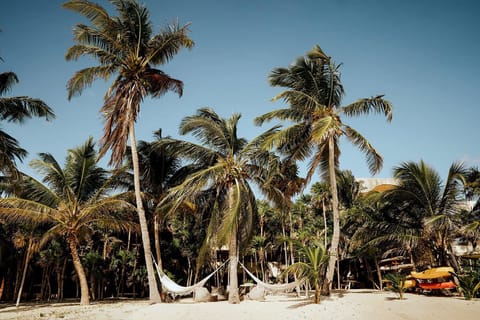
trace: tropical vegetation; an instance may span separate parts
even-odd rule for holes
[[[15,190],[13,196],[0,199],[0,216],[10,223],[30,226],[31,230],[27,230],[30,236],[25,261],[25,271],[35,247],[40,248],[53,239],[60,237],[65,241],[70,251],[73,265],[80,284],[81,294],[80,304],[89,304],[89,290],[86,275],[79,253],[79,249],[82,239],[87,237],[93,227],[104,229],[106,234],[113,231],[125,231],[136,226],[128,213],[133,211],[130,203],[117,197],[108,196],[108,192],[115,188],[114,177],[110,176],[107,171],[97,166],[97,154],[95,150],[93,141],[91,137],[83,146],[69,150],[63,169],[51,154],[45,153],[40,154],[39,159],[31,161],[31,166],[37,170],[43,177],[42,182],[28,175],[23,175],[19,184]],[[33,238],[33,232],[41,227],[42,231],[36,242]],[[24,272],[22,283],[25,277]]]
[[[273,100],[283,99],[290,107],[272,111],[256,118],[255,122],[260,125],[267,121],[277,119],[290,122],[290,126],[280,131],[265,145],[269,147],[274,146],[283,154],[296,161],[302,161],[310,158],[307,181],[311,179],[316,170],[320,170],[325,180],[329,182],[332,201],[333,223],[333,231],[330,249],[330,258],[326,276],[328,289],[332,287],[333,276],[338,258],[338,248],[340,239],[339,210],[339,205],[336,173],[339,167],[340,150],[339,146],[340,138],[344,137],[365,154],[370,171],[373,175],[381,170],[383,163],[382,157],[366,138],[353,128],[343,122],[341,117],[352,117],[372,113],[383,114],[390,122],[392,118],[392,104],[380,96],[360,99],[346,106],[341,105],[344,94],[344,89],[340,79],[339,65],[335,64],[329,56],[317,45],[304,57],[299,57],[289,68],[276,68],[270,73],[269,80],[271,85],[286,88],[286,90],[277,95]]]
[[[23,173],[17,166],[27,153],[16,139],[0,130],[0,301],[62,301],[72,297],[84,304],[107,298],[147,298],[157,303],[167,296],[156,278],[153,261],[176,283],[188,286],[229,260],[229,267],[221,270],[209,280],[210,287],[228,287],[229,303],[240,303],[239,283],[252,281],[238,267],[239,262],[264,282],[281,283],[305,279],[301,287],[308,292],[313,287],[315,304],[332,289],[344,289],[347,282],[361,288],[382,288],[386,278],[403,295],[404,272],[386,275],[382,263],[401,260],[404,266],[419,271],[432,267],[449,266],[453,268],[460,293],[467,299],[479,296],[480,174],[477,168],[454,162],[448,172],[438,172],[424,160],[402,162],[392,169],[394,183],[367,190],[351,171],[340,169],[340,141],[348,141],[365,154],[368,168],[374,175],[384,164],[381,155],[363,135],[343,121],[347,118],[376,113],[392,120],[392,104],[380,95],[343,105],[344,90],[340,77],[340,67],[318,45],[287,68],[274,68],[268,78],[272,86],[284,90],[272,99],[284,102],[286,106],[259,116],[253,122],[259,125],[275,120],[283,122],[247,140],[241,129],[241,114],[221,115],[213,108],[203,107],[179,122],[181,139],[163,135],[161,130],[154,132],[151,141],[136,141],[135,126],[142,101],[148,97],[158,98],[169,91],[182,95],[184,83],[155,68],[170,61],[181,49],[193,47],[187,25],[171,24],[155,34],[147,7],[134,0],[111,0],[117,16],[96,3],[84,0],[70,0],[63,6],[82,15],[90,24],[77,24],[73,31],[75,44],[67,50],[67,61],[89,56],[97,65],[78,70],[67,83],[68,97],[73,98],[100,79],[113,78],[100,110],[105,123],[103,136],[97,142],[91,137],[81,146],[68,150],[63,166],[46,150],[30,163],[40,178]],[[41,100],[24,97],[4,98],[10,87],[18,81],[14,73],[0,73],[0,120],[17,123],[34,116],[53,119],[55,113]],[[111,151],[109,168],[103,168],[98,161]],[[303,161],[310,161],[304,177],[299,169]]]
[[[75,60],[82,56],[90,56],[99,62],[98,66],[88,67],[76,72],[67,85],[69,99],[80,93],[98,79],[108,80],[111,76],[116,76],[105,96],[104,103],[100,111],[105,121],[104,135],[101,139],[100,157],[111,149],[110,165],[121,166],[129,137],[133,165],[135,194],[143,244],[151,301],[160,302],[152,260],[148,227],[141,197],[140,176],[135,134],[135,123],[139,113],[141,103],[147,95],[157,99],[170,90],[181,96],[183,88],[182,82],[153,67],[166,63],[183,48],[191,48],[194,44],[188,36],[188,26],[168,25],[157,34],[154,34],[153,25],[149,18],[149,12],[147,8],[134,0],[111,1],[118,13],[117,17],[109,15],[106,9],[95,3],[85,0],[73,0],[64,3],[63,7],[77,12],[91,21],[91,27],[80,23],[73,30],[75,40],[77,44],[69,48],[66,55],[66,60]]]

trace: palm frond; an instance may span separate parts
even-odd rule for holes
[[[84,144],[78,147],[68,150],[65,167],[63,170],[66,176],[67,182],[69,186],[75,194],[76,198],[83,202],[89,200],[97,191],[103,187],[106,182],[107,176],[107,171],[97,166],[97,154],[95,148],[95,144],[91,136]]]
[[[18,160],[22,161],[27,154],[26,150],[20,147],[19,142],[14,138],[2,130],[0,130],[0,167],[3,170],[9,168],[16,171],[15,161]]]
[[[465,188],[466,182],[465,176],[467,172],[463,164],[461,163],[453,163],[449,169],[448,175],[446,181],[444,188],[443,194],[440,202],[438,211],[444,213],[453,214],[458,213],[460,208],[458,205],[459,199],[459,195],[462,194]]]
[[[9,91],[12,87],[12,86],[16,84],[20,81],[19,80],[17,76],[14,72],[2,72],[4,73],[0,73],[0,96],[4,94]]]
[[[219,156],[217,152],[205,146],[198,144],[186,141],[179,140],[167,138],[160,141],[151,143],[153,149],[165,148],[169,154],[173,156],[185,158],[185,159],[194,161],[198,163],[203,164],[215,163]]]
[[[228,131],[226,127],[226,123],[210,108],[203,108],[198,110],[196,115],[186,117],[181,121],[180,128],[180,134],[184,135],[185,134],[190,133],[204,145],[211,146],[218,151],[227,150],[231,150],[231,136],[232,132]],[[226,157],[226,154],[222,155]]]
[[[8,122],[21,123],[26,119],[32,118],[33,116],[38,117],[43,117],[49,121],[55,118],[55,115],[52,109],[45,103],[39,99],[30,98],[25,96],[18,97],[0,98],[0,119],[8,121]]]
[[[55,191],[60,193],[67,188],[68,185],[66,177],[64,172],[60,165],[55,158],[51,154],[47,153],[39,153],[39,159],[34,159],[30,162],[30,166],[43,176],[42,181],[47,184],[52,186]]]
[[[100,78],[108,80],[112,73],[116,71],[116,67],[113,65],[102,66],[90,67],[77,71],[67,83],[68,97],[69,101],[73,97],[81,94],[85,88],[90,86],[96,80]]]
[[[373,175],[380,171],[383,166],[383,159],[381,155],[377,151],[369,142],[367,139],[362,136],[359,132],[352,128],[344,124],[344,131],[346,136],[361,152],[365,154],[367,162],[368,167],[370,171]]]
[[[157,98],[161,96],[170,91],[177,93],[181,97],[183,93],[183,82],[179,80],[172,78],[160,70],[151,68],[145,72],[145,77],[148,82],[148,92],[153,96],[151,97]]]
[[[59,195],[42,183],[31,176],[23,175],[20,190],[18,196],[23,199],[34,201],[45,205],[54,208],[61,202]]]
[[[100,27],[104,25],[109,23],[111,19],[107,12],[104,8],[97,4],[87,0],[71,0],[61,5],[63,8],[71,10],[77,12],[85,17],[91,21],[95,26]]]
[[[76,225],[78,227],[83,226],[94,225],[102,229],[105,229],[122,232],[130,230],[139,230],[138,225],[133,219],[136,207],[128,202],[120,199],[109,197],[111,198],[102,199],[91,204],[82,209],[78,217]]]
[[[99,43],[95,45],[77,44],[68,48],[65,57],[67,61],[76,60],[81,57],[85,55],[91,56],[99,61],[102,65],[106,66],[110,64],[119,66],[118,57],[108,48],[108,44]],[[102,40],[92,39],[91,38],[90,42],[97,41],[95,42],[99,42]]]
[[[325,105],[319,102],[317,97],[312,95],[309,93],[298,90],[285,90],[276,96],[272,98],[272,102],[282,99],[283,100],[290,105],[293,106],[301,112],[304,117],[310,113],[311,114],[317,108],[325,108]]]
[[[299,109],[295,108],[286,108],[282,109],[277,109],[257,117],[254,120],[255,125],[259,126],[266,122],[270,121],[276,118],[283,121],[294,121],[299,122],[304,120],[304,114]]]
[[[372,112],[378,114],[383,114],[386,118],[389,123],[392,119],[393,115],[393,107],[391,103],[383,98],[383,94],[375,97],[369,98],[360,99],[342,108],[343,113],[348,116],[358,116],[363,114],[367,115]]]
[[[13,197],[15,198],[6,198],[0,199],[0,214],[8,221],[12,223],[37,223],[37,224],[53,222],[58,211],[46,205],[41,204],[37,202]]]
[[[189,38],[188,34],[190,30],[188,29],[189,25],[179,26],[178,22],[166,26],[159,34],[158,34],[150,39],[147,44],[148,50],[146,56],[145,63],[150,63],[154,65],[164,64],[171,60],[182,48],[186,48],[190,49],[194,46],[194,42]]]

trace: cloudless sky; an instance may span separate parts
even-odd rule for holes
[[[137,139],[151,141],[153,131],[162,128],[163,134],[179,138],[178,127],[182,118],[194,114],[199,107],[212,107],[223,117],[229,117],[234,113],[242,113],[239,135],[250,139],[277,123],[272,121],[258,128],[252,124],[256,116],[284,106],[282,102],[271,103],[270,99],[283,90],[268,86],[268,75],[274,67],[286,67],[296,58],[303,55],[317,43],[341,68],[342,80],[346,93],[344,104],[366,97],[382,94],[394,105],[394,119],[389,125],[381,115],[343,120],[364,135],[384,157],[384,168],[376,177],[391,177],[393,168],[402,162],[424,160],[445,176],[452,162],[462,161],[469,166],[479,166],[480,159],[478,122],[480,118],[480,41],[480,2],[475,0],[310,0],[235,0],[176,1],[142,0],[148,8],[156,31],[177,19],[182,24],[190,23],[191,37],[195,42],[193,50],[183,50],[169,64],[159,67],[171,76],[184,81],[184,94],[180,99],[171,92],[159,99],[145,101],[141,106],[141,113],[137,123]],[[64,57],[67,48],[73,45],[72,27],[77,23],[86,23],[82,16],[61,8],[63,0],[0,0],[0,58],[0,72],[14,71],[21,80],[7,96],[24,95],[41,99],[54,109],[57,118],[49,123],[40,119],[31,119],[21,126],[2,123],[2,127],[17,139],[31,153],[19,168],[33,175],[27,164],[40,152],[50,152],[62,163],[67,149],[80,145],[91,135],[98,141],[102,133],[103,123],[99,113],[108,84],[100,80],[78,97],[67,100],[66,83],[75,71],[97,63],[89,59],[67,62]],[[357,178],[370,177],[364,156],[347,142],[342,140],[341,169],[350,169]],[[116,16],[109,1],[95,0]]]

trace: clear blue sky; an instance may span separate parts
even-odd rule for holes
[[[234,111],[242,114],[239,135],[252,138],[275,123],[269,123],[260,128],[253,125],[254,117],[283,106],[281,102],[269,102],[282,89],[270,87],[267,80],[269,72],[276,67],[286,67],[297,57],[303,55],[318,43],[337,63],[341,63],[342,81],[346,91],[344,105],[359,98],[382,94],[395,105],[393,122],[389,124],[380,116],[343,120],[364,134],[384,157],[384,168],[377,177],[390,177],[394,166],[406,161],[423,159],[445,176],[450,165],[457,160],[477,167],[480,163],[479,135],[478,124],[480,117],[480,44],[478,37],[480,30],[480,2],[475,0],[440,1],[420,0],[335,0],[289,1],[275,0],[171,1],[145,0],[156,30],[174,19],[190,24],[191,38],[197,43],[191,51],[185,50],[160,69],[184,82],[184,95],[180,99],[171,93],[159,99],[145,101],[141,107],[141,115],[137,123],[137,139],[151,140],[153,131],[162,128],[165,135],[178,136],[178,125],[183,117],[194,114],[199,107],[213,107],[222,117],[229,117]],[[80,96],[67,101],[66,83],[75,71],[93,63],[85,59],[75,62],[66,62],[63,55],[73,43],[71,29],[77,22],[86,22],[77,14],[61,8],[62,0],[3,0],[0,9],[0,55],[5,62],[0,62],[0,71],[14,71],[21,81],[8,96],[25,95],[42,99],[56,111],[57,119],[50,123],[37,119],[30,120],[22,126],[1,125],[31,153],[20,167],[29,173],[28,162],[40,152],[49,152],[62,162],[67,149],[81,144],[91,135],[96,139],[100,138],[103,125],[99,112],[107,85],[100,80]],[[362,154],[343,140],[341,167],[352,171],[357,178],[370,176]],[[98,0],[105,7],[111,9],[110,2]]]

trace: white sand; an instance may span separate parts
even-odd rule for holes
[[[20,320],[35,319],[74,319],[91,320],[96,319],[105,320],[109,319],[122,320],[174,320],[179,319],[214,320],[218,319],[225,320],[259,319],[263,320],[304,319],[338,320],[347,319],[383,319],[394,320],[398,319],[447,320],[461,320],[480,319],[480,299],[466,301],[459,297],[442,297],[413,294],[405,294],[405,300],[400,301],[394,293],[368,290],[353,290],[340,294],[336,293],[329,297],[324,297],[319,305],[312,304],[310,300],[288,296],[267,296],[264,302],[246,300],[237,305],[229,305],[226,301],[202,303],[194,303],[188,298],[175,303],[151,304],[146,301],[120,301],[109,303],[94,303],[89,306],[80,306],[73,304],[30,305],[16,307],[0,307],[0,319],[16,319]]]

